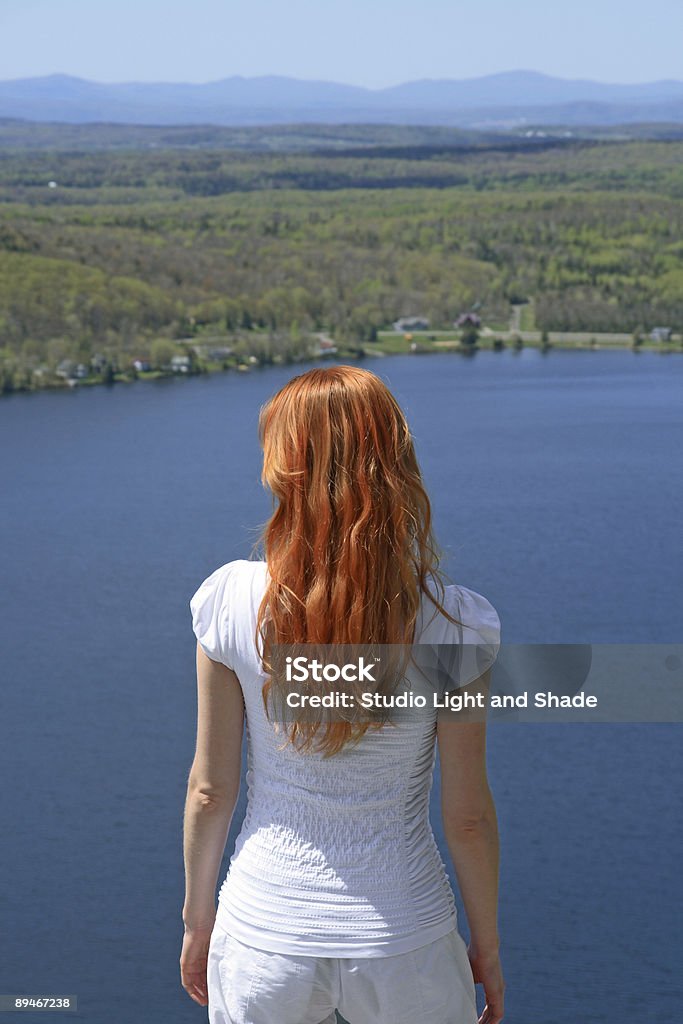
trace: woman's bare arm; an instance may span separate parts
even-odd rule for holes
[[[444,834],[453,863],[468,922],[470,934],[469,953],[475,980],[484,984],[487,1004],[481,1018],[481,1024],[496,1024],[502,1019],[504,986],[499,957],[498,909],[499,842],[495,806],[488,782],[486,768],[486,721],[461,720],[455,715],[439,716],[437,731],[441,777],[441,806]],[[472,685],[476,690],[486,692],[488,685],[488,672]]]
[[[239,793],[244,709],[242,691],[236,675],[224,665],[211,661],[197,644],[197,669],[198,709],[196,750],[188,781],[184,820],[184,853],[186,892],[182,916],[187,930],[200,931],[212,927],[215,915],[215,889],[228,831]]]

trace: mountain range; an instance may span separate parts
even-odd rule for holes
[[[0,117],[47,122],[87,123],[255,125],[293,123],[367,123],[445,125],[474,128],[520,127],[526,124],[553,125],[607,125],[650,122],[683,123],[683,81],[668,80],[632,85],[562,79],[532,71],[513,71],[467,79],[423,79],[381,89],[277,76],[231,77],[205,84],[173,83],[100,83],[62,74],[0,82]]]

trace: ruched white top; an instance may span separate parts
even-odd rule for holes
[[[273,952],[333,957],[388,956],[416,949],[445,935],[457,926],[453,893],[429,822],[429,801],[436,750],[436,712],[404,717],[398,724],[367,732],[358,744],[326,759],[319,753],[299,753],[282,739],[264,713],[261,691],[265,679],[254,642],[257,612],[268,577],[265,562],[237,560],[220,567],[203,582],[190,601],[194,632],[205,654],[235,671],[244,693],[247,741],[247,810],[220,894],[216,920],[242,943]],[[496,611],[483,596],[462,586],[448,586],[444,597],[447,610],[467,626],[453,625],[426,600],[419,617],[415,637],[418,643],[478,645],[476,666],[460,671],[458,685],[465,686],[495,661],[500,640],[500,623]]]

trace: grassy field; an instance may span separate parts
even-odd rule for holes
[[[542,347],[549,344],[553,347],[571,349],[622,348],[634,348],[634,343],[632,335],[616,333],[582,332],[548,332],[545,342],[541,331],[493,331],[480,333],[475,347],[483,350],[494,349],[496,341],[503,342],[504,347],[514,347],[518,339],[526,347]],[[409,338],[399,332],[378,332],[378,342],[365,346],[366,351],[383,351],[387,353],[410,353],[414,344],[420,352],[452,350],[462,352],[461,335],[457,331],[413,332]],[[674,352],[683,350],[683,335],[673,335],[669,342],[660,342],[645,338],[638,347],[646,350]]]

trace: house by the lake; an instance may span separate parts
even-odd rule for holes
[[[191,369],[191,359],[189,355],[174,355],[171,360],[170,366],[174,373],[189,373]]]
[[[58,365],[56,369],[56,375],[65,380],[75,380],[87,378],[89,372],[87,367],[83,364],[70,359],[64,359]]]
[[[460,315],[454,322],[454,327],[458,329],[467,328],[473,328],[480,329],[482,321],[480,317],[475,312],[467,312]]]
[[[101,353],[97,353],[92,356],[90,362],[91,370],[95,373],[102,373],[107,366],[109,361],[105,355]]]
[[[398,332],[407,332],[423,330],[428,330],[430,325],[429,319],[417,316],[411,316],[400,318],[392,324],[393,329]]]
[[[196,355],[207,360],[215,362],[221,362],[229,358],[233,355],[233,348],[226,345],[194,344],[192,347]]]
[[[314,354],[319,356],[326,355],[334,355],[337,351],[337,347],[334,341],[330,338],[323,335],[318,335],[318,346],[314,353]]]

